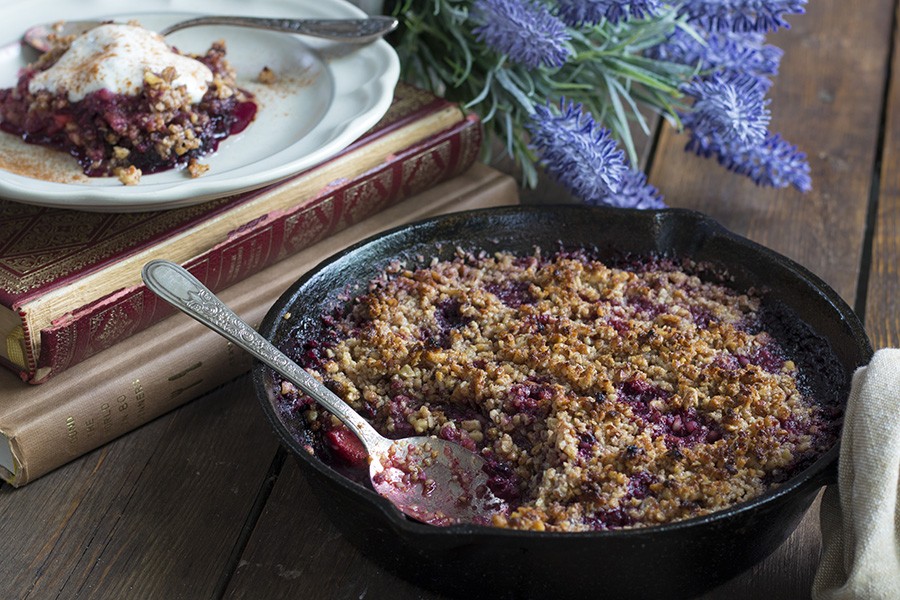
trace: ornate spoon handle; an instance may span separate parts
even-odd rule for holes
[[[392,17],[377,16],[361,19],[302,19],[260,18],[236,16],[205,16],[176,23],[160,31],[163,36],[183,28],[206,25],[227,25],[257,28],[312,36],[341,41],[357,43],[365,43],[379,38],[396,28],[398,21]]]
[[[207,288],[181,266],[166,260],[152,260],[143,267],[142,276],[147,287],[161,298],[232,342],[281,374],[312,398],[326,408],[357,434],[370,454],[383,443],[388,442],[366,421],[347,404],[301,367],[296,364],[232,311]]]

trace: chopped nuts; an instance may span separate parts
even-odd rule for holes
[[[195,158],[191,158],[188,164],[187,170],[192,178],[196,178],[201,176],[208,171],[210,167],[206,164],[202,164]]]
[[[135,185],[140,182],[142,171],[131,164],[129,167],[118,167],[114,173],[119,180],[121,182],[126,185]]]
[[[265,84],[274,84],[277,80],[277,75],[268,66],[264,66],[258,75],[257,79],[260,83]]]
[[[147,69],[144,73],[144,83],[149,86],[154,87],[158,87],[165,83],[163,79],[151,71]]]

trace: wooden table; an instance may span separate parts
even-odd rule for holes
[[[0,488],[0,598],[255,598],[392,599],[437,598],[376,567],[343,539],[318,507],[295,463],[280,449],[254,400],[248,380],[244,377],[18,490]],[[898,263],[900,251],[900,90],[895,89],[900,61],[895,53],[894,0],[811,0],[807,15],[792,18],[793,30],[778,33],[774,41],[787,52],[772,96],[773,128],[808,152],[815,184],[812,193],[759,189],[743,178],[726,173],[716,163],[683,153],[685,139],[665,127],[646,159],[652,182],[665,193],[669,205],[703,210],[732,229],[788,255],[827,280],[863,317],[875,348],[900,344]],[[708,594],[706,598],[807,599],[819,549],[817,513],[813,509],[795,533],[776,553],[746,574]],[[525,195],[528,202],[559,199],[554,191]]]

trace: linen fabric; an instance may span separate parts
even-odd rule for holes
[[[897,509],[900,485],[900,349],[883,349],[876,352],[868,366],[859,368],[854,374],[842,432],[837,486],[830,486],[824,493],[820,516],[823,540],[822,557],[813,583],[812,594],[814,600],[900,600],[900,514]]]

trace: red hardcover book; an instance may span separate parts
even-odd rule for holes
[[[142,286],[139,267],[150,258],[167,258],[185,265],[212,290],[220,290],[403,199],[462,172],[476,160],[482,141],[480,123],[454,105],[403,83],[397,88],[393,105],[381,122],[340,155],[317,167],[266,188],[196,206],[171,211],[120,214],[79,212],[30,206],[0,199],[0,331],[6,342],[0,349],[0,362],[14,369],[24,381],[37,384],[161,320],[173,311]]]

